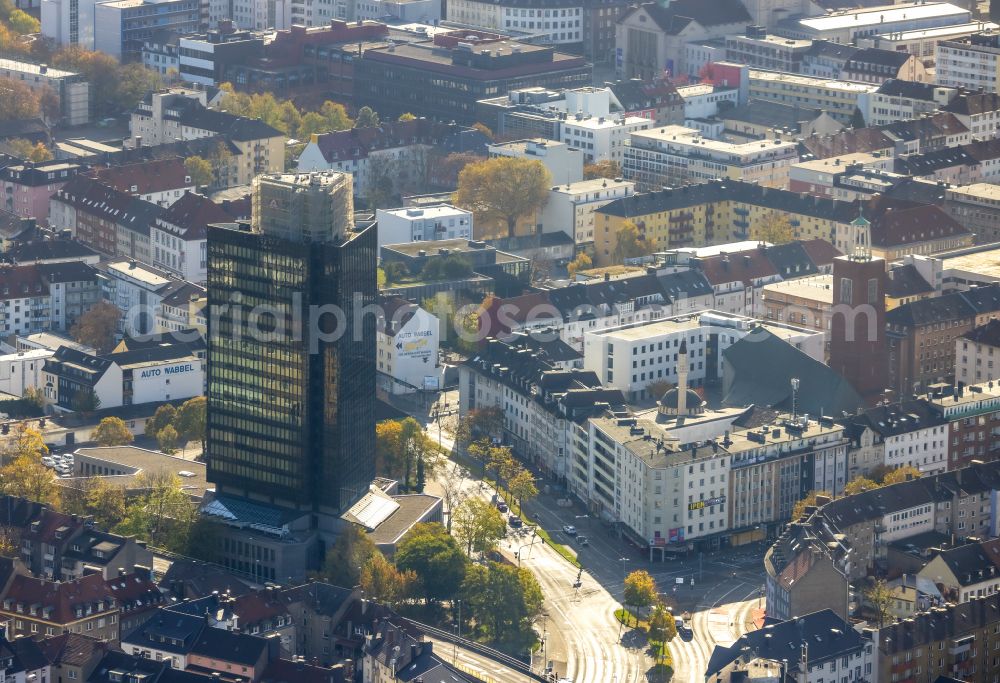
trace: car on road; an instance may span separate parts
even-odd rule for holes
[[[585,536],[581,535],[577,536],[576,540],[579,545],[584,547],[589,546],[589,539]]]
[[[508,523],[511,527],[516,529],[522,527],[523,523],[520,517],[516,515],[510,515],[508,518]]]
[[[506,514],[507,513],[509,509],[506,503],[502,501],[500,501],[496,503],[496,505],[497,509],[502,513]]]
[[[567,535],[572,537],[577,535],[577,530],[575,526],[569,525],[564,525],[561,530]]]

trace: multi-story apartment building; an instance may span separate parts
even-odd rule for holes
[[[961,385],[978,385],[1000,380],[1000,320],[991,320],[984,325],[974,328],[956,339],[955,360],[955,380]]]
[[[785,37],[768,34],[766,28],[761,26],[748,26],[744,34],[725,36],[725,60],[733,63],[744,64],[757,69],[784,72],[799,72],[803,57],[812,45],[811,40],[793,40]]]
[[[229,222],[234,218],[217,204],[204,196],[193,192],[186,192],[183,196],[157,215],[149,227],[150,255],[149,263],[169,273],[177,278],[201,285],[207,281],[207,230],[209,225]]]
[[[248,185],[255,175],[284,170],[285,137],[278,131],[261,121],[249,119],[207,108],[206,91],[171,90],[149,93],[132,113],[130,127],[133,146],[158,145],[175,141],[219,137],[235,146],[237,154],[231,154],[230,167],[225,172],[226,185]]]
[[[931,384],[944,381],[949,382],[955,377],[955,340],[988,320],[1000,316],[1000,296],[996,284],[944,295],[939,297],[915,301],[896,308],[886,314],[887,334],[889,349],[889,383],[899,396],[906,397],[921,392]]]
[[[962,92],[950,100],[948,104],[942,107],[942,111],[954,114],[970,131],[973,138],[980,140],[987,140],[991,138],[1000,137],[1000,94],[993,92]]]
[[[821,239],[848,253],[861,244],[871,244],[870,224],[860,230],[851,223],[859,216],[860,207],[852,202],[836,201],[758,185],[748,182],[715,180],[695,185],[636,194],[610,203],[596,210],[594,226],[594,263],[600,265],[615,263],[613,252],[618,232],[627,221],[637,225],[643,237],[655,245],[658,251],[723,244],[749,239],[753,225],[770,221],[776,214],[787,215],[794,238],[801,240]]]
[[[949,216],[975,235],[976,244],[987,244],[1000,241],[1000,185],[993,182],[978,182],[974,183],[950,186],[945,189],[945,196],[943,207]]]
[[[104,267],[103,291],[104,297],[124,313],[119,323],[119,332],[131,336],[140,336],[167,331],[159,328],[156,320],[163,315],[162,308],[164,299],[178,295],[189,299],[206,297],[205,287],[181,279],[171,274],[132,260],[110,260]]]
[[[634,194],[635,184],[630,181],[614,179],[599,178],[557,185],[550,190],[548,198],[539,218],[544,233],[559,230],[566,232],[573,240],[577,248],[593,248],[595,213],[597,209],[617,199]]]
[[[0,76],[17,80],[32,89],[43,92],[50,91],[55,93],[59,99],[60,112],[62,125],[73,126],[83,125],[90,121],[90,85],[85,76],[77,73],[50,67],[44,64],[37,64],[9,59],[0,59]]]
[[[408,243],[418,241],[432,242],[447,239],[459,239],[470,240],[474,238],[473,228],[474,218],[472,212],[446,204],[424,207],[406,207],[394,209],[377,209],[376,214],[379,230],[379,245]]]
[[[564,482],[569,477],[571,428],[582,423],[608,405],[624,405],[625,399],[619,390],[604,388],[593,373],[580,370],[580,355],[560,340],[542,342],[529,334],[519,334],[506,341],[491,339],[476,359],[459,367],[460,413],[488,408],[501,408],[504,414],[503,434],[518,456]]]
[[[996,438],[1000,430],[1000,384],[990,380],[966,384],[960,380],[959,390],[938,392],[927,399],[932,407],[948,424],[948,469],[956,469],[968,466],[974,460],[991,460],[997,451]],[[975,343],[972,337],[957,340],[959,345],[967,341],[971,347]],[[956,354],[960,359],[967,351],[958,348]],[[993,321],[987,325],[995,331],[999,322]]]
[[[907,52],[921,59],[927,64],[934,64],[938,42],[957,40],[986,31],[996,31],[1000,26],[988,21],[978,21],[961,24],[954,24],[936,28],[880,33],[857,39],[858,47],[875,47],[893,51]]]
[[[626,178],[635,181],[640,187],[655,188],[722,178],[757,183],[763,186],[783,188],[787,185],[788,167],[798,159],[795,143],[775,140],[734,143],[704,138],[698,130],[681,126],[669,126],[661,128],[632,133],[629,144],[624,151],[623,171]]]
[[[784,620],[826,609],[831,610],[843,618],[847,617],[849,609],[850,548],[821,525],[811,525],[794,519],[780,534],[765,553],[764,566],[766,571],[765,586],[768,616]],[[801,548],[808,548],[810,552],[802,552]]]
[[[955,40],[943,40],[937,43],[936,62],[936,79],[942,86],[960,87],[972,92],[996,93],[1000,84],[998,66],[1000,62],[1000,31],[988,31],[974,34]]]
[[[901,467],[912,467],[926,474],[935,474],[951,469],[948,456],[949,446],[949,421],[924,400],[915,400],[873,408],[852,417],[843,419],[842,423],[852,427],[855,431],[866,428],[872,431],[876,447],[881,446],[883,460],[879,464],[894,469]]]
[[[801,106],[806,109],[821,109],[837,121],[846,125],[850,123],[855,111],[863,97],[876,90],[879,85],[832,79],[801,74],[750,69],[748,79],[748,96],[753,99],[766,100]]]
[[[0,326],[6,332],[12,334],[26,334],[50,330],[68,330],[84,312],[101,299],[98,272],[93,267],[80,262],[12,266],[7,264],[1,268],[2,282],[0,289]]]
[[[9,625],[8,636],[51,636],[66,633],[77,633],[104,640],[114,641],[119,638],[119,608],[111,590],[99,572],[68,581],[61,582],[21,575],[15,576],[5,591],[0,608],[0,615]]]
[[[141,163],[128,163],[118,166],[111,166],[90,170],[87,175],[98,180],[103,184],[151,203],[164,207],[169,207],[188,192],[196,189],[191,177],[184,166],[184,160],[178,156],[173,158],[156,159]]]
[[[955,680],[994,681],[1000,672],[1000,663],[995,654],[1000,642],[1000,594],[995,593],[989,596],[977,597],[969,601],[949,604],[918,613],[907,619],[883,626],[871,635],[876,648],[877,681],[936,680],[944,676]]]
[[[924,83],[911,80],[895,78],[883,81],[876,90],[866,94],[859,99],[859,107],[868,126],[880,126],[890,124],[896,121],[918,118],[924,114],[931,113],[943,107],[950,111],[947,106],[959,92],[956,88]]]
[[[788,324],[769,321],[760,325],[751,318],[714,311],[707,312],[611,327],[584,333],[584,368],[595,373],[603,384],[620,390],[632,401],[658,397],[647,395],[647,387],[665,382],[676,384],[680,371],[678,355],[681,343],[686,342],[690,387],[699,387],[718,381],[722,375],[722,353],[731,345],[761,326],[821,362],[825,358],[823,332]]]
[[[38,164],[13,164],[0,169],[0,179],[4,192],[4,207],[7,211],[26,218],[34,218],[42,225],[47,225],[49,214],[49,199],[54,192],[58,190],[77,175],[82,170],[78,164],[58,161],[51,161]]]

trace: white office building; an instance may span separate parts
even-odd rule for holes
[[[535,138],[488,145],[488,152],[491,157],[501,156],[539,160],[549,172],[553,182],[558,184],[573,183],[583,179],[584,154],[581,150],[566,143],[542,138]]]
[[[550,191],[548,199],[542,211],[540,219],[544,232],[552,232],[560,230],[571,236],[577,246],[594,243],[594,211],[614,200],[634,194],[635,182],[616,179],[599,178],[554,186]]]
[[[473,216],[472,212],[446,204],[436,206],[422,207],[406,207],[386,210],[378,209],[376,215],[378,226],[378,237],[379,247],[389,244],[399,244],[420,241],[431,241],[451,239],[473,240]]]
[[[23,395],[25,390],[30,387],[41,389],[44,384],[43,374],[42,370],[46,359],[50,358],[54,352],[47,349],[33,349],[0,356],[0,392],[19,397]]]
[[[987,93],[998,93],[1000,70],[1000,32],[992,31],[969,36],[963,39],[942,41],[937,44],[936,71],[936,79],[938,83],[945,86],[960,87],[973,92],[982,90]]]
[[[854,43],[860,39],[879,34],[886,34],[966,24],[971,22],[971,11],[950,3],[938,2],[896,4],[835,11],[819,16],[778,22],[774,29],[775,33],[795,39],[824,40],[845,45]]]
[[[679,365],[680,346],[686,342],[688,357],[688,381],[692,389],[722,378],[723,351],[761,326],[819,362],[825,361],[824,332],[773,321],[759,323],[752,318],[716,311],[708,311],[693,315],[687,315],[584,332],[584,369],[594,371],[605,386],[620,389],[626,397],[636,401],[648,398],[647,389],[651,384],[666,382],[677,384],[679,375],[685,369]]]

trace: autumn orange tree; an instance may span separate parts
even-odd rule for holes
[[[540,161],[530,159],[503,157],[496,157],[469,164],[463,168],[458,177],[458,187],[455,197],[456,204],[475,212],[477,220],[496,221],[506,224],[508,237],[515,236],[518,220],[531,214],[542,207],[547,199],[552,180],[548,171]]]

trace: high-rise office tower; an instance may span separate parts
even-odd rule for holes
[[[207,454],[208,479],[216,485],[215,499],[204,510],[209,514],[270,533],[256,534],[262,539],[304,538],[344,511],[367,492],[374,475],[375,377],[375,315],[361,315],[360,307],[374,304],[376,293],[376,227],[354,231],[351,176],[327,171],[323,173],[264,175],[253,181],[253,222],[210,226],[208,238],[208,296],[209,304]],[[276,567],[259,568],[259,555],[273,558],[273,547],[250,550],[250,568],[276,578],[297,574],[287,567],[310,560],[275,561]]]

